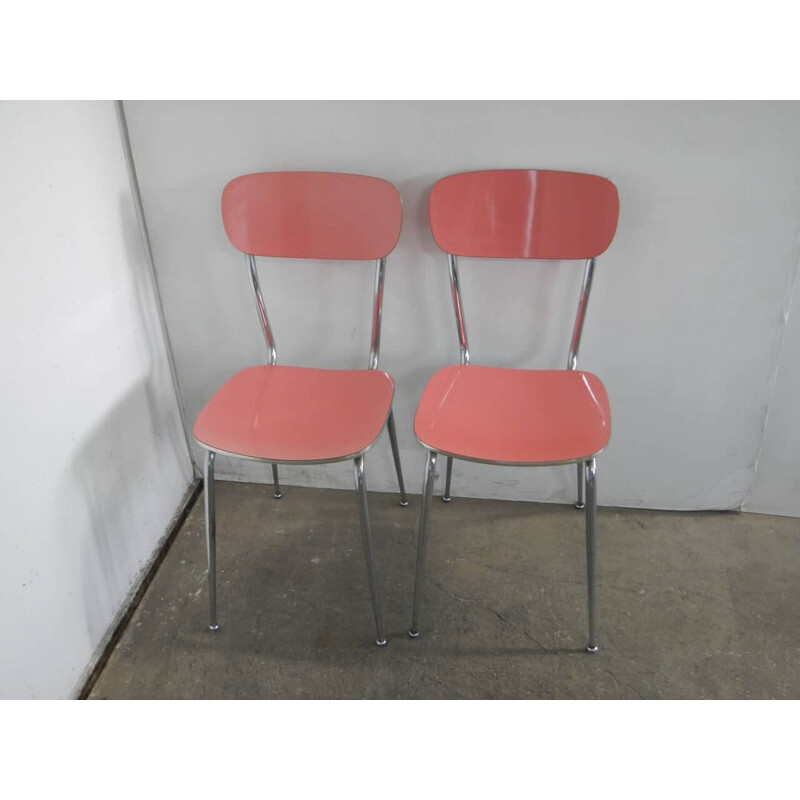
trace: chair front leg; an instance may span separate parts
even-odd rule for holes
[[[595,616],[596,610],[596,504],[597,500],[596,477],[596,459],[591,459],[585,462],[586,496],[586,542],[589,640],[586,649],[588,653],[597,653],[599,648],[597,644]]]
[[[363,455],[354,459],[354,473],[360,516],[362,536],[367,568],[377,634],[376,644],[382,647],[387,645],[387,639],[382,618],[378,585],[377,583],[368,506]]]
[[[216,595],[216,534],[215,511],[214,474],[215,454],[212,450],[206,450],[204,466],[204,490],[205,522],[208,568],[208,585],[210,608],[210,619],[209,630],[218,631]]]
[[[387,427],[389,435],[394,462],[400,493],[400,500],[399,505],[406,508],[409,504],[404,485],[395,425],[392,408],[390,411],[387,422]]]
[[[419,634],[418,624],[420,601],[424,573],[428,533],[430,507],[435,479],[435,470],[437,458],[437,452],[429,451],[427,458],[426,468],[423,485],[422,505],[420,515],[416,571],[413,600],[412,620],[409,634],[410,638],[417,638]]]

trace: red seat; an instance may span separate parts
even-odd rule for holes
[[[432,187],[429,199],[429,224],[436,244],[447,254],[460,350],[460,366],[450,366],[436,372],[426,386],[417,409],[414,426],[416,437],[428,451],[420,519],[418,553],[410,637],[417,638],[430,506],[439,453],[448,458],[443,499],[449,502],[453,459],[519,466],[578,465],[578,507],[586,509],[589,652],[597,652],[595,625],[596,458],[607,445],[610,435],[610,413],[606,390],[597,376],[577,370],[577,359],[596,258],[610,246],[617,227],[619,204],[616,187],[605,178],[587,174],[537,170],[489,170],[446,176]],[[586,260],[584,279],[565,370],[510,369],[471,365],[457,264],[459,258]]]
[[[373,445],[383,429],[390,411],[394,388],[392,379],[387,373],[376,370],[342,371],[273,365],[248,368],[235,375],[218,390],[197,418],[193,435],[204,446],[222,454],[265,460],[274,463],[320,463],[355,458]]]
[[[214,482],[216,454],[271,462],[276,500],[281,498],[277,464],[327,463],[352,459],[378,645],[387,644],[376,577],[368,507],[364,455],[387,427],[403,506],[407,506],[392,408],[394,386],[390,375],[378,370],[381,318],[386,258],[397,244],[403,215],[398,189],[384,180],[360,175],[313,172],[254,173],[233,179],[222,194],[222,221],[230,242],[244,254],[258,315],[267,346],[267,364],[241,370],[217,390],[196,420],[193,435],[205,450],[204,487],[211,631],[217,629],[216,580],[216,536]],[[315,369],[277,365],[277,352],[258,278],[256,256],[290,259],[322,259],[334,261],[375,261],[371,349],[366,369],[360,370]]]
[[[418,406],[414,425],[416,437],[425,447],[446,455],[462,459],[512,465],[540,465],[569,464],[595,457],[605,448],[610,436],[610,415],[605,387],[595,375],[578,371],[544,371],[507,369],[476,366],[451,366],[438,371],[428,383]]]

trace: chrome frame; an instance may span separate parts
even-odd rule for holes
[[[470,356],[462,298],[461,298],[457,256],[448,253],[448,263],[452,297],[459,341],[460,357],[460,365],[470,365]],[[450,493],[453,462],[453,458],[449,455],[447,459],[445,488],[442,498],[442,502],[450,502],[452,498]]]
[[[419,532],[417,546],[417,558],[413,601],[412,620],[408,634],[410,638],[419,638],[418,625],[422,583],[423,583],[428,536],[429,520],[431,501],[435,479],[437,455],[436,451],[428,451],[425,473],[423,482],[422,501],[419,524]]]
[[[597,653],[598,649],[596,633],[596,505],[596,460],[592,458],[585,462],[585,475],[587,495],[586,510],[586,548],[587,570],[588,616],[589,639],[586,649],[588,653]]]
[[[589,638],[586,650],[590,653],[597,653],[596,620],[596,457],[600,453],[596,453],[588,459],[560,462],[556,464],[576,464],[578,497],[575,507],[586,511],[586,544]],[[433,491],[437,453],[428,449],[428,456],[423,484],[422,508],[420,514],[418,550],[411,626],[407,635],[417,639],[421,589],[423,579],[428,536],[430,501]],[[571,339],[566,370],[577,370],[578,354],[593,278],[596,261],[594,257],[586,260],[580,296]],[[469,365],[470,359],[456,255],[447,253],[451,288],[459,342],[461,366]],[[450,502],[452,498],[450,493],[453,455],[442,453],[447,459],[445,490],[442,496],[443,502]],[[463,460],[495,464],[503,462],[490,462],[480,459],[465,459],[459,456]],[[555,464],[537,463],[516,466],[550,466]]]
[[[382,315],[382,310],[385,274],[386,258],[377,259],[374,282],[373,299],[372,328],[370,355],[368,368],[375,371],[378,367],[380,348],[380,342]]]
[[[277,500],[282,499],[283,495],[280,486],[279,480],[278,467],[276,463],[272,463],[273,483],[273,497]]]
[[[216,631],[219,627],[217,617],[216,588],[216,530],[215,507],[214,469],[216,453],[206,449],[204,467],[204,499],[205,523],[208,569],[208,584],[210,607],[210,615],[209,630]]]
[[[571,339],[567,365],[567,370],[577,370],[578,353],[592,284],[596,259],[590,258],[586,260],[583,281]],[[580,463],[577,467],[577,500],[574,507],[582,510],[585,506],[585,475]]]
[[[277,353],[274,339],[267,313],[258,276],[255,255],[245,254],[245,260],[247,267],[252,291],[259,320],[268,350],[267,365],[277,365]],[[277,501],[283,497],[280,487],[277,464],[272,464],[273,482],[273,496]]]
[[[364,465],[364,455],[354,459],[354,474],[359,510],[364,551],[367,564],[367,569],[376,627],[376,644],[381,647],[387,646],[387,640],[381,612],[379,590],[377,581],[369,515],[366,483]]]
[[[245,259],[248,269],[257,312],[267,346],[268,350],[268,365],[273,365],[277,364],[277,355],[275,343],[268,317],[257,272],[256,257],[250,254],[245,254]]]
[[[365,453],[372,447],[373,442],[364,451],[330,461],[301,463],[333,463],[352,459],[354,463],[355,488],[358,500],[361,528],[377,634],[376,642],[380,647],[387,644],[386,633],[381,614],[379,590],[377,582],[370,524],[364,462]],[[216,586],[216,533],[214,475],[215,455],[220,452],[201,443],[205,450],[204,479],[205,521],[208,567],[208,582],[210,609],[210,631],[218,630]],[[255,255],[244,254],[257,312],[268,351],[267,364],[272,367],[277,364],[277,352],[258,276]],[[368,369],[378,370],[386,257],[376,259],[372,321],[371,345]],[[406,496],[392,407],[391,406],[385,424],[388,431],[400,493],[400,505],[405,507],[409,504]],[[277,463],[272,463],[273,483],[273,497],[280,500],[283,496],[280,486]],[[223,453],[228,456],[248,460],[265,461],[232,453]]]
[[[586,260],[580,298],[578,306],[571,340],[567,366],[567,370],[576,370],[578,354],[593,278],[596,258],[590,258]]]
[[[452,499],[450,492],[451,488],[451,484],[453,463],[453,456],[447,456],[446,471],[445,489],[441,499],[445,502],[449,503]]]
[[[458,273],[457,255],[452,254],[448,254],[448,261],[451,286],[451,290],[459,338],[460,356],[462,365],[469,365],[470,361],[469,347],[468,342],[462,301],[460,291],[460,283]]]

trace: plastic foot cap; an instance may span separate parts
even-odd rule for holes
[[[213,625],[209,625],[209,630],[212,631],[217,631],[219,628],[219,624],[211,624]]]
[[[274,499],[278,500],[282,499],[283,495],[282,492],[275,492],[273,495]]]
[[[586,652],[591,654],[595,654],[599,651],[599,647],[597,645],[591,646],[593,645],[587,645],[586,648]]]
[[[576,502],[575,504],[575,508],[581,510],[585,508],[585,503],[581,502]]]
[[[419,637],[420,633],[418,631],[410,630],[409,629],[408,634],[409,638],[415,639]]]
[[[409,505],[409,501],[406,499],[402,499],[399,501],[399,505],[402,507],[406,507]]]
[[[383,647],[387,646],[388,642],[386,638],[385,638],[381,640],[380,639],[376,640],[376,645],[379,647]]]
[[[442,499],[443,502],[447,503],[451,502],[452,498],[451,496],[447,495],[443,495],[441,499]]]

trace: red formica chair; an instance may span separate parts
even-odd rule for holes
[[[577,357],[596,260],[610,246],[616,230],[619,208],[617,189],[608,179],[592,175],[544,170],[491,170],[451,175],[434,184],[429,197],[430,226],[437,246],[447,254],[461,356],[460,365],[443,368],[429,380],[418,406],[414,424],[416,438],[428,450],[419,527],[418,551],[410,637],[417,638],[431,499],[438,454],[448,457],[443,501],[449,501],[453,459],[512,466],[578,465],[578,508],[586,508],[586,532],[589,632],[588,652],[598,652],[595,623],[596,509],[596,458],[610,441],[610,414],[606,391],[599,377],[577,369]],[[585,260],[584,278],[565,371],[498,368],[471,364],[458,275],[458,258]]]
[[[268,349],[267,364],[239,371],[216,392],[196,420],[193,434],[205,451],[205,506],[211,631],[218,628],[216,600],[216,544],[214,487],[214,463],[217,454],[272,463],[275,498],[280,499],[277,464],[317,464],[353,460],[362,534],[379,646],[386,644],[371,538],[364,459],[386,425],[388,429],[403,507],[407,505],[392,410],[394,384],[390,375],[378,369],[382,305],[386,259],[398,242],[402,219],[401,198],[395,186],[381,179],[359,175],[311,172],[276,172],[245,175],[232,180],[222,192],[222,215],[225,232],[235,248],[244,253],[257,310]],[[371,345],[368,368],[360,370],[317,369],[278,365],[275,344],[258,278],[255,257],[375,262],[374,298]]]

